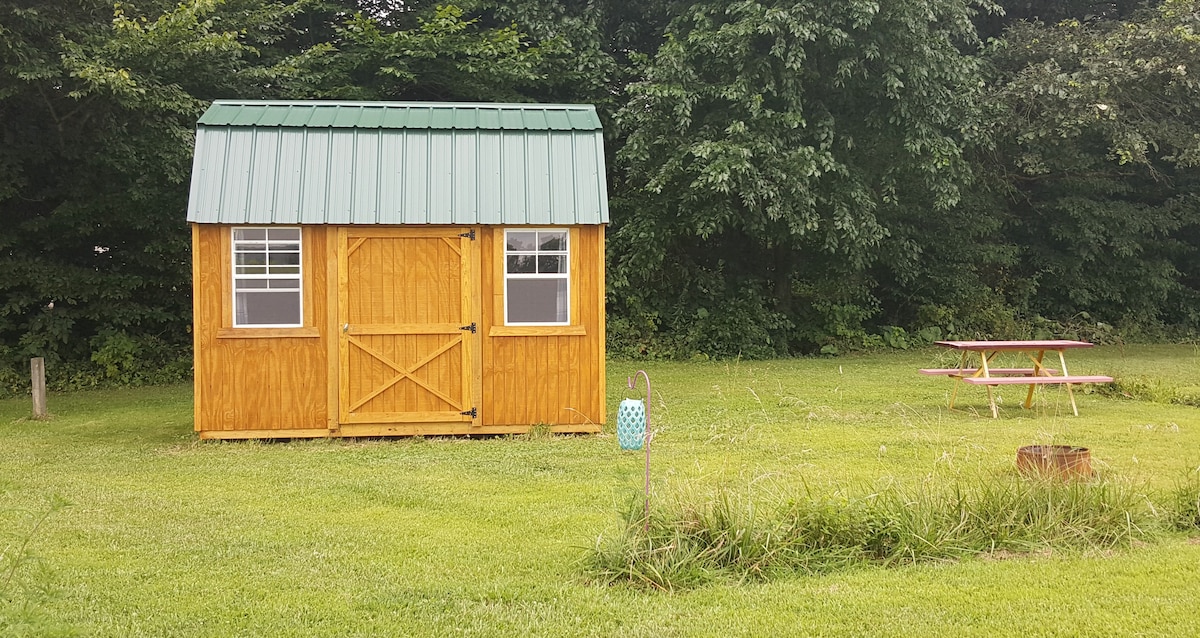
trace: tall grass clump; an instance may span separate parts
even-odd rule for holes
[[[587,561],[587,570],[597,580],[608,583],[627,581],[667,590],[699,586],[725,574],[744,578],[765,578],[778,570],[816,572],[846,566],[860,560],[858,549],[847,546],[842,539],[868,533],[864,515],[850,511],[851,504],[813,500],[783,516],[780,504],[760,509],[753,500],[723,490],[704,496],[682,491],[671,496],[668,505],[654,500],[647,520],[641,499],[633,499],[623,513],[624,531],[615,537],[598,539]]]
[[[820,573],[860,564],[891,565],[956,559],[989,552],[1031,552],[1049,549],[1107,549],[1147,539],[1167,529],[1179,529],[1190,511],[1186,506],[1197,491],[1152,496],[1140,486],[1120,480],[1068,481],[1007,476],[942,485],[926,482],[913,486],[893,485],[858,496],[819,493],[807,487],[793,495],[751,495],[722,490],[706,493],[686,489],[657,497],[647,520],[638,501],[624,511],[622,533],[597,540],[587,559],[587,572],[602,583],[627,582],[667,590],[692,587],[718,579],[759,580],[781,575]]]
[[[1200,387],[1189,385],[1181,385],[1173,381],[1159,377],[1135,376],[1116,377],[1112,384],[1099,384],[1094,390],[1102,396],[1119,397],[1155,403],[1184,405],[1200,407]]]
[[[1167,515],[1177,530],[1192,533],[1200,532],[1200,468],[1191,472],[1170,491],[1167,498]]]

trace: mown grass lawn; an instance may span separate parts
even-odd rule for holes
[[[889,568],[867,566],[825,574],[746,583],[725,582],[676,593],[590,584],[581,565],[598,536],[619,532],[621,510],[642,491],[643,454],[619,451],[610,423],[603,435],[350,441],[199,442],[191,431],[190,387],[171,387],[50,395],[51,421],[29,421],[27,399],[0,402],[0,635],[157,636],[617,635],[624,636],[830,635],[879,636],[1200,636],[1200,543],[1179,534],[1115,551],[1054,552]],[[654,490],[725,489],[755,494],[808,488],[860,493],[886,482],[977,480],[1012,472],[1016,448],[1033,442],[1088,445],[1098,473],[1165,488],[1200,468],[1200,408],[1146,400],[1200,389],[1200,350],[1192,346],[1103,347],[1069,356],[1072,374],[1103,373],[1140,392],[1141,399],[1080,394],[1080,416],[1074,418],[1061,388],[1039,390],[1032,412],[1019,407],[1024,388],[1004,387],[1001,419],[989,419],[983,388],[962,388],[959,411],[946,410],[950,381],[916,375],[916,368],[950,363],[936,350],[829,359],[651,364],[609,362],[610,416],[623,396],[625,376],[643,366],[653,378]],[[31,532],[56,498],[67,502]]]

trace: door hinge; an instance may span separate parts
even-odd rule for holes
[[[478,417],[477,410],[474,406],[468,411],[464,411],[459,414],[466,416],[470,416],[473,420]]]
[[[476,322],[472,322],[470,325],[460,326],[460,330],[464,331],[468,331],[474,334],[477,332],[477,326]]]
[[[474,227],[468,232],[459,234],[460,237],[468,238],[473,241],[476,240],[476,233]]]

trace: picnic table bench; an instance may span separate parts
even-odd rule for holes
[[[1024,407],[1031,408],[1034,389],[1037,385],[1060,384],[1066,387],[1074,416],[1078,416],[1077,406],[1071,389],[1073,384],[1113,382],[1112,377],[1101,375],[1070,375],[1067,370],[1064,351],[1068,349],[1093,347],[1089,342],[1065,340],[1034,340],[1030,341],[936,341],[937,345],[961,351],[962,355],[959,368],[938,368],[920,369],[921,374],[943,376],[972,385],[982,385],[987,387],[989,403],[993,417],[998,419],[998,411],[992,390],[992,386],[1007,385],[1029,385]],[[990,363],[1000,352],[1009,352],[1024,355],[1033,363],[1033,367],[990,367]],[[1042,364],[1046,351],[1057,352],[1059,368],[1050,368]],[[956,382],[950,398],[949,407],[953,409],[958,387]],[[979,361],[978,367],[968,367],[968,360],[977,354]]]

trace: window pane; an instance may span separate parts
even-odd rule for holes
[[[552,278],[538,279],[509,279],[507,295],[508,313],[508,323],[566,323],[568,319],[568,287],[566,279]]]
[[[300,284],[299,279],[273,279],[265,281],[269,283],[269,288],[274,289],[278,289],[299,290]]]
[[[238,266],[236,269],[236,274],[241,275],[263,275],[267,274],[267,268],[264,266]]]
[[[300,257],[299,253],[278,253],[272,252],[269,256],[269,265],[298,265],[300,262]]]
[[[532,273],[536,272],[535,267],[535,257],[532,255],[511,255],[507,257],[507,273]]]
[[[269,280],[261,279],[239,279],[235,281],[235,286],[237,290],[258,289],[266,289],[268,285]]]
[[[249,240],[262,240],[266,239],[266,229],[260,228],[255,228],[251,229],[235,229],[234,234],[234,239],[238,241]]]
[[[236,263],[239,265],[266,265],[267,255],[265,252],[238,252],[236,255]]]
[[[538,232],[538,249],[544,251],[559,251],[566,250],[567,242],[567,233],[564,231],[556,231],[552,232]]]
[[[511,251],[531,251],[535,250],[536,244],[535,240],[536,236],[536,232],[506,232],[506,239],[507,249]]]
[[[268,238],[271,240],[287,240],[296,241],[300,240],[300,228],[281,228],[277,229],[268,229]]]
[[[539,255],[537,260],[538,264],[538,273],[568,273],[567,266],[568,260],[565,256],[551,255]]]
[[[302,323],[301,306],[301,296],[299,291],[285,292],[236,292],[235,297],[235,311],[236,325],[298,325]]]

